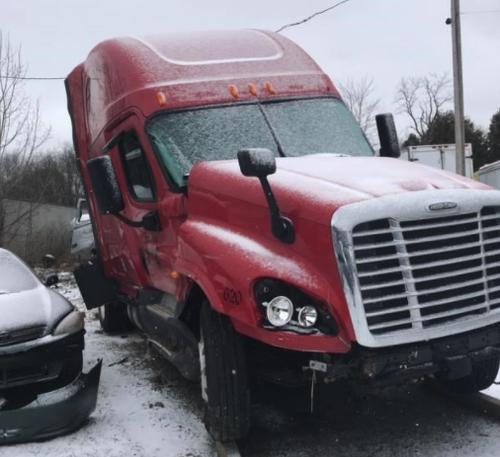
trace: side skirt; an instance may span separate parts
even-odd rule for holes
[[[148,305],[129,305],[129,314],[134,322],[146,335],[149,343],[164,357],[178,369],[178,370],[186,379],[194,381],[199,379],[200,373],[198,350],[198,343],[197,339],[188,326],[180,320],[172,316],[169,307],[165,305],[165,300],[158,304]]]

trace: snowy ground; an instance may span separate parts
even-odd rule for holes
[[[145,457],[202,457],[214,455],[215,447],[206,432],[201,420],[202,409],[199,399],[198,386],[186,382],[167,364],[157,359],[156,354],[148,352],[143,338],[133,332],[124,336],[108,336],[102,333],[94,312],[87,312],[85,362],[88,368],[99,358],[104,359],[97,407],[87,424],[75,433],[44,442],[0,447],[0,457],[29,457],[33,456],[62,457],[126,457],[130,456]],[[69,275],[62,274],[60,291],[80,308],[84,309],[80,295]]]
[[[360,457],[374,456],[381,457],[419,456],[426,457],[498,457],[500,453],[500,423],[465,409],[416,385],[382,391],[347,385],[321,390],[317,397],[318,411],[313,417],[307,413],[308,393],[303,391],[286,391],[265,386],[253,394],[253,428],[249,438],[239,445],[243,457],[311,456]],[[215,455],[215,447],[201,423],[202,410],[198,385],[187,382],[168,364],[147,350],[144,340],[134,332],[125,336],[110,337],[103,334],[93,313],[87,313],[86,362],[89,367],[100,357],[104,361],[97,409],[87,424],[75,433],[46,442],[0,447],[0,457],[32,457],[36,456],[65,457],[202,457]],[[62,292],[82,309],[81,298],[69,275],[62,275]],[[489,391],[500,398],[500,387],[494,387]]]

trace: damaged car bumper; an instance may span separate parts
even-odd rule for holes
[[[45,394],[39,395],[37,399],[25,407],[10,410],[7,402],[0,406],[0,444],[6,444],[42,440],[65,434],[75,430],[83,424],[94,410],[96,406],[102,361],[99,361],[87,374],[83,374],[70,384],[60,389]]]
[[[5,396],[5,393],[15,391],[29,391],[35,394],[56,390],[70,383],[81,373],[82,363],[82,353],[84,346],[84,330],[74,334],[58,336],[47,335],[41,338],[13,345],[0,347],[0,397]]]

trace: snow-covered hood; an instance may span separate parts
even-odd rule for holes
[[[290,184],[301,182],[311,185],[327,183],[332,189],[340,187],[367,198],[400,192],[439,189],[488,188],[484,185],[458,175],[427,166],[396,159],[377,157],[357,157],[335,156],[324,153],[296,158],[285,158],[277,159],[278,175],[278,181],[289,179]]]
[[[64,316],[74,309],[73,307],[64,297],[40,284],[37,287],[19,292],[0,294],[0,334],[13,331],[38,327],[42,327],[45,329],[44,333],[51,332]]]
[[[329,154],[318,154],[293,158],[277,158],[277,172],[269,177],[272,188],[282,209],[310,219],[329,221],[334,210],[343,205],[390,194],[436,189],[491,189],[484,184],[441,170],[398,159],[375,157],[359,157],[337,156]],[[243,176],[239,169],[238,162],[234,161],[208,162],[198,164],[193,167],[189,180],[189,186],[194,192],[207,197],[207,205],[213,197],[234,199],[260,205],[265,203],[257,179]]]

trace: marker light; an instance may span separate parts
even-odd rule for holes
[[[272,95],[276,94],[276,91],[271,83],[272,82],[266,81],[264,85],[264,87],[267,93]]]
[[[300,326],[307,328],[313,327],[316,322],[318,317],[318,313],[316,309],[312,306],[304,306],[298,311],[298,315],[297,319]]]
[[[229,84],[228,87],[229,92],[234,98],[238,98],[239,97],[239,93],[238,88],[233,84]]]
[[[294,309],[293,304],[291,300],[284,296],[277,296],[270,301],[267,305],[266,315],[268,320],[272,325],[277,327],[281,327],[287,324],[291,320],[293,313]]]
[[[176,280],[180,278],[180,273],[176,271],[171,271],[169,275],[171,278]]]
[[[248,86],[248,91],[251,95],[256,96],[257,96],[257,88],[255,84],[253,83],[249,83]]]
[[[165,106],[167,103],[167,99],[165,93],[161,91],[158,91],[156,94],[157,101],[160,107],[161,106]]]

